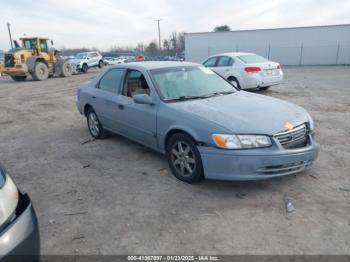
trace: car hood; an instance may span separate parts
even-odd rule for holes
[[[75,64],[79,64],[84,60],[86,59],[77,59],[73,58],[75,59],[71,59],[70,58],[69,63]]]
[[[266,96],[242,91],[240,91],[233,94],[218,96],[206,99],[183,101],[185,102],[167,103],[170,107],[196,116],[208,121],[213,122],[233,133],[238,134],[260,134],[273,135],[281,131],[287,130],[286,123],[288,122],[293,125],[296,126],[309,121],[310,117],[304,109],[298,106],[288,102]]]

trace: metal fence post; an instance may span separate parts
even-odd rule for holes
[[[268,49],[268,61],[270,58],[270,44],[269,42]]]
[[[340,48],[340,42],[338,42],[336,56],[336,65],[338,65],[339,52]]]
[[[302,65],[302,61],[303,51],[303,43],[301,43],[300,55],[299,64],[300,65]]]

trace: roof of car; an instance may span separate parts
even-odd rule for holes
[[[166,61],[145,61],[141,62],[132,62],[125,64],[113,66],[116,67],[130,67],[143,69],[148,70],[158,69],[165,68],[179,67],[192,66],[196,66],[200,65],[200,64],[188,62],[184,62]]]
[[[226,52],[228,53],[224,53],[213,55],[214,56],[218,56],[229,55],[233,56],[248,55],[254,55],[253,53],[245,52]]]

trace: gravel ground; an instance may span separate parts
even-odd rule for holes
[[[75,105],[77,88],[80,83],[94,77],[99,71],[95,70],[68,78],[56,78],[41,82],[28,81],[19,83],[5,77],[0,77],[0,159],[10,172],[20,188],[28,192],[33,200],[39,219],[43,254],[132,254],[136,253],[153,254],[177,253],[236,254],[350,254],[350,139],[350,67],[323,66],[319,67],[285,67],[285,83],[262,93],[293,102],[307,109],[315,120],[317,139],[321,146],[320,155],[313,168],[298,175],[261,182],[227,182],[205,181],[197,185],[189,185],[175,179],[168,170],[165,158],[161,155],[119,136],[83,144],[79,142],[89,136],[85,120],[78,112]],[[292,214],[286,214],[283,198],[284,193],[292,198],[296,209]]]

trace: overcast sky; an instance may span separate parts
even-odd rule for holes
[[[133,46],[142,41],[146,43],[157,39],[157,27],[154,19],[162,18],[161,26],[162,38],[167,37],[173,30],[189,32],[210,31],[216,26],[226,24],[234,30],[264,28],[287,27],[350,23],[350,0],[244,0],[142,0],[95,0],[19,0],[15,1],[1,0],[0,5],[0,49],[8,50],[9,46],[9,40],[6,25],[7,20],[11,23],[13,37],[16,39],[23,35],[43,35],[52,38],[55,42],[56,47],[95,47],[105,50],[113,46]]]

